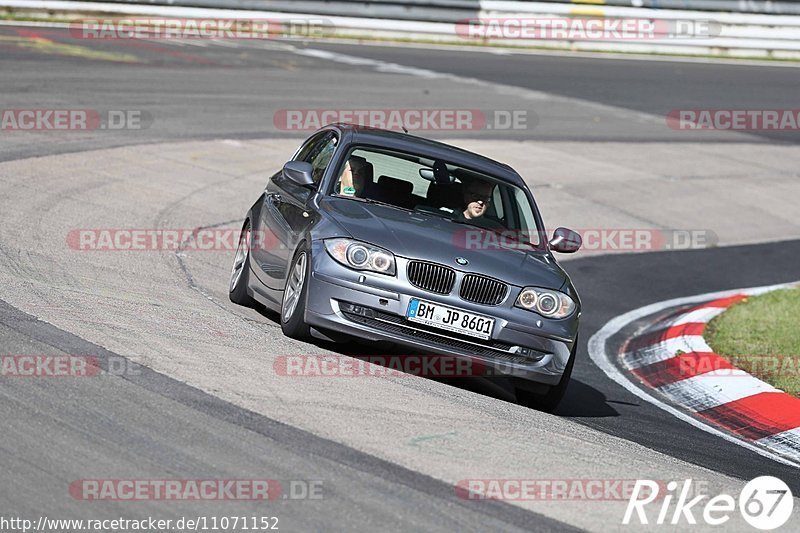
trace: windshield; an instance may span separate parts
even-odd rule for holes
[[[524,190],[516,186],[475,171],[441,161],[410,154],[369,147],[352,148],[338,172],[331,194],[362,201],[383,203],[397,208],[422,212],[443,217],[455,222],[497,232],[514,241],[539,245],[539,236],[532,207]]]

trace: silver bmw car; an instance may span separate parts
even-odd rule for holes
[[[243,306],[263,305],[279,314],[283,334],[302,339],[387,341],[427,353],[464,358],[511,379],[520,403],[547,410],[553,409],[564,395],[575,359],[581,303],[571,281],[551,252],[575,252],[582,243],[579,234],[560,227],[548,238],[532,195],[522,178],[509,166],[458,148],[407,134],[336,123],[319,130],[306,140],[283,169],[270,178],[264,191],[246,214],[230,278],[230,300]]]

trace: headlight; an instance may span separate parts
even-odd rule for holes
[[[520,293],[516,301],[515,306],[531,311],[535,312],[545,317],[558,319],[567,317],[574,312],[576,306],[574,302],[570,297],[563,293],[556,291],[532,287],[526,287]]]
[[[358,270],[366,270],[388,275],[395,275],[395,259],[392,253],[380,248],[362,242],[344,238],[333,238],[324,241],[326,249],[333,258],[340,263],[350,268]]]

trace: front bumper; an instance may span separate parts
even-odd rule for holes
[[[419,289],[410,284],[405,277],[406,259],[397,256],[397,277],[352,270],[331,259],[321,242],[313,242],[311,274],[308,280],[305,320],[311,326],[368,340],[393,342],[425,353],[466,358],[485,367],[490,375],[502,375],[550,385],[558,384],[572,352],[578,328],[578,312],[566,319],[552,320],[512,306],[520,289],[513,287],[505,302],[497,306],[487,306],[464,301],[454,294],[443,296]],[[406,321],[405,316],[411,298],[418,298],[496,318],[490,342],[467,337]]]

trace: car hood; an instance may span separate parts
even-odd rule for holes
[[[396,255],[411,259],[420,259],[447,265],[459,270],[484,274],[520,286],[530,285],[557,290],[563,286],[567,278],[565,273],[546,251],[508,247],[495,233],[467,225],[455,223],[439,216],[403,210],[384,205],[367,203],[344,198],[328,197],[320,201],[320,209],[355,239],[385,248]],[[455,262],[458,257],[466,259],[469,263],[463,267]]]

